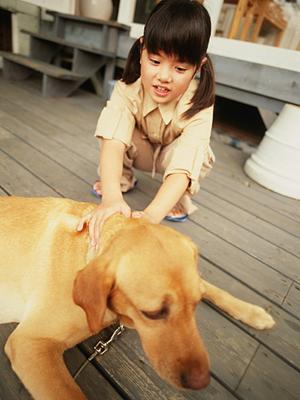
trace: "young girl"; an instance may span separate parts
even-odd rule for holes
[[[100,115],[95,135],[100,140],[100,161],[98,170],[101,180],[96,182],[93,188],[97,195],[102,197],[101,203],[92,214],[86,215],[78,226],[78,230],[82,229],[84,223],[88,223],[92,245],[97,245],[101,227],[105,219],[118,211],[129,217],[144,217],[155,223],[159,223],[164,217],[173,221],[183,221],[196,209],[189,197],[199,190],[199,179],[205,176],[214,162],[214,157],[209,145],[213,114],[214,92],[214,77],[212,64],[206,53],[211,31],[210,18],[205,8],[197,0],[161,0],[150,15],[144,29],[144,36],[136,41],[130,51],[122,79],[116,84],[110,100]],[[136,183],[132,167],[145,171],[160,172],[163,176],[163,182],[150,204],[142,211],[133,213],[121,194],[133,189]],[[198,72],[201,78],[194,78]]]

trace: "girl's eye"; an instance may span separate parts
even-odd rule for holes
[[[151,58],[149,59],[151,63],[155,65],[159,65],[160,63],[158,60]]]
[[[182,73],[186,71],[188,69],[181,67],[176,67],[176,69],[177,71]]]

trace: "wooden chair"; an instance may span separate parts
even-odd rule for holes
[[[279,46],[283,34],[287,24],[286,19],[285,21],[281,7],[269,0],[239,0],[236,9],[229,33],[228,38],[238,39],[240,28],[241,19],[245,17],[239,39],[242,40],[248,40],[254,42],[256,42],[264,22],[268,22],[278,30],[278,32],[275,37],[274,46]],[[249,36],[249,31],[252,25],[253,27],[253,31]]]

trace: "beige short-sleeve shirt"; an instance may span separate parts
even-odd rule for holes
[[[133,132],[135,128],[139,129],[152,144],[163,147],[175,141],[172,156],[165,172],[164,177],[174,173],[183,171],[191,178],[190,192],[197,190],[198,182],[203,164],[213,157],[209,144],[211,132],[213,115],[213,106],[200,111],[190,119],[182,119],[182,114],[191,107],[190,101],[198,85],[197,81],[193,80],[184,94],[176,101],[164,104],[157,104],[152,99],[143,89],[140,78],[132,84],[126,84],[121,81],[116,82],[111,98],[100,114],[96,129],[95,136],[109,139],[113,138],[122,141],[126,146],[130,147]]]

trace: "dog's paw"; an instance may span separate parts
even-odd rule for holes
[[[247,321],[243,321],[252,327],[259,330],[270,329],[274,326],[275,322],[271,315],[266,312],[263,308],[256,306],[252,306],[248,316]]]

